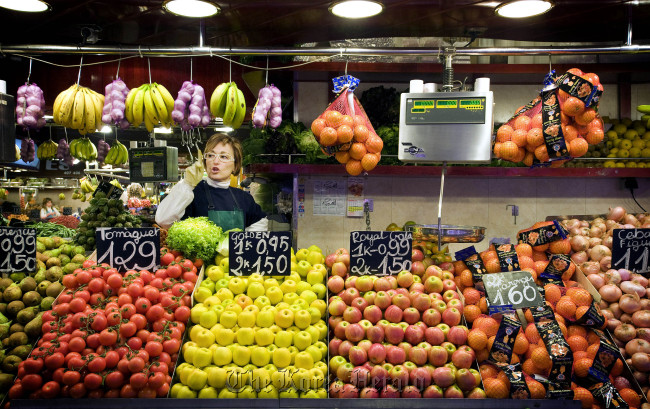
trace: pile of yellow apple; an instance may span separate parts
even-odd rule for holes
[[[195,290],[190,319],[193,325],[189,332],[189,341],[182,346],[183,363],[178,366],[171,392],[172,398],[327,398],[328,393],[324,386],[325,376],[328,372],[327,361],[328,350],[327,341],[328,326],[324,320],[327,309],[325,280],[327,275],[323,254],[317,246],[292,252],[291,274],[287,276],[268,276],[255,273],[245,276],[228,276],[228,258],[219,259],[205,270],[206,276]]]

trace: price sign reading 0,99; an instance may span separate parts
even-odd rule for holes
[[[154,271],[160,265],[160,230],[156,228],[98,228],[96,231],[96,240],[98,259],[98,264],[105,262],[122,272],[130,270],[143,270]]]
[[[8,227],[0,227],[0,272],[5,273],[16,272],[32,272],[36,270],[36,230],[30,228]]]
[[[291,233],[287,231],[278,231],[274,232],[229,232],[229,268],[232,274],[239,276],[256,273],[264,275],[289,275],[291,271]]]
[[[383,231],[355,231],[350,234],[350,271],[352,275],[376,275],[380,276],[395,275],[404,270],[410,271],[412,262],[412,233],[399,231],[395,232]]]

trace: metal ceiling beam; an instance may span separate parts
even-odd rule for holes
[[[440,50],[428,48],[313,48],[306,47],[280,48],[245,48],[193,47],[136,46],[75,46],[53,45],[0,45],[0,54],[20,54],[27,55],[58,54],[77,55],[81,54],[94,55],[118,55],[123,56],[136,55],[153,57],[158,56],[186,56],[238,55],[289,56],[334,56],[338,55],[355,56],[434,56],[442,54]],[[455,48],[455,55],[479,56],[502,55],[577,55],[600,54],[629,54],[650,53],[650,45],[621,45],[623,46],[581,47],[523,47]]]

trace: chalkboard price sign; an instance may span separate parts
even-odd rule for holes
[[[98,263],[106,263],[122,272],[130,270],[142,270],[155,271],[160,264],[160,230],[156,228],[99,228],[96,230],[97,260]]]
[[[412,233],[399,231],[394,232],[384,231],[355,231],[350,234],[350,273],[353,275],[375,275],[380,276],[395,275],[404,270],[410,271],[412,262]]]
[[[612,254],[611,267],[617,269],[626,269],[638,273],[650,273],[649,259],[650,257],[650,228],[641,228],[639,229],[613,229],[613,235]]]
[[[544,301],[531,274],[526,271],[518,271],[514,272],[506,272],[502,273],[486,274],[482,276],[489,304],[489,311],[491,314],[497,312],[510,311],[521,308],[535,307],[542,305]]]
[[[291,271],[291,233],[287,231],[271,231],[267,232],[229,232],[229,268],[231,273],[238,276],[249,275],[255,273],[266,275],[289,275]]]
[[[4,273],[19,272],[32,272],[36,270],[36,230],[31,228],[9,227],[0,227],[0,272]]]

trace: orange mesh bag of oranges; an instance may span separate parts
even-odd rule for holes
[[[544,82],[545,87],[538,96],[526,105],[520,107],[508,121],[499,127],[496,133],[493,149],[495,157],[514,163],[522,162],[528,166],[545,166],[558,167],[570,159],[583,156],[587,152],[589,145],[596,145],[604,139],[603,121],[597,113],[598,103],[603,91],[598,75],[584,72],[577,68],[573,68],[556,77],[553,70]]]
[[[355,176],[374,169],[380,160],[383,147],[383,141],[376,133],[363,108],[353,92],[359,82],[357,78],[348,75],[334,78],[334,92],[339,93],[335,99],[320,116],[311,123],[311,130],[324,153],[329,156],[334,156],[338,162],[344,165],[348,174]]]

